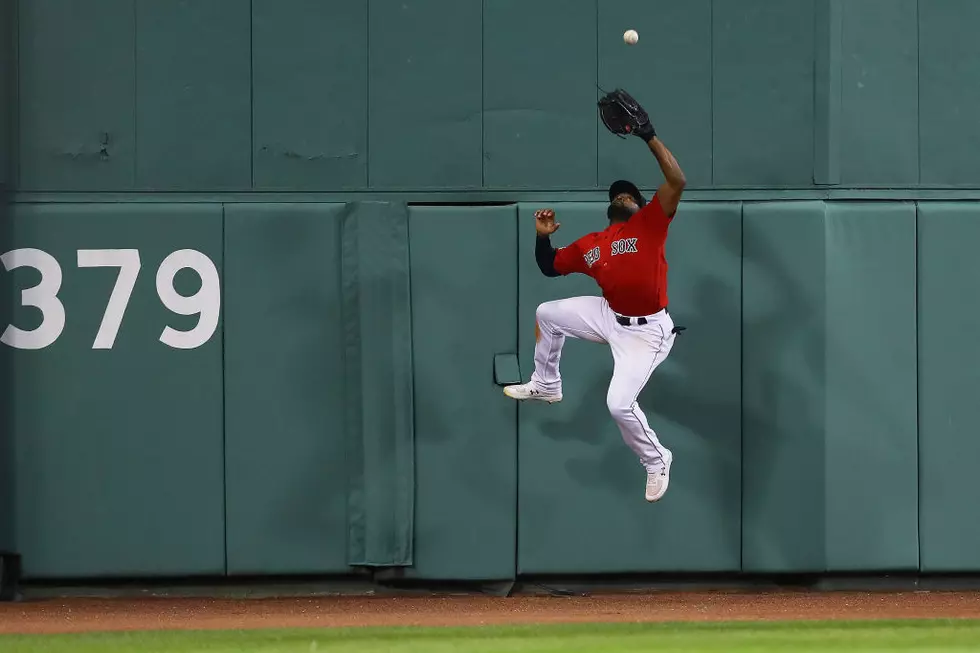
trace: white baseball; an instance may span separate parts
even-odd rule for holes
[[[624,32],[623,38],[625,43],[631,45],[636,44],[638,40],[638,34],[636,30],[631,29]]]

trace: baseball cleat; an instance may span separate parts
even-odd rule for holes
[[[516,385],[512,385],[504,387],[504,394],[516,400],[535,400],[547,402],[549,404],[561,401],[562,395],[560,392],[550,393],[543,392],[530,383]]]
[[[645,497],[648,502],[656,502],[664,495],[667,490],[669,483],[669,477],[672,460],[672,453],[665,448],[661,462],[648,472],[647,479]]]

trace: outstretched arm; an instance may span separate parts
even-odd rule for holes
[[[604,95],[598,102],[600,117],[605,125],[612,133],[622,136],[630,134],[643,140],[657,159],[666,181],[658,190],[659,201],[664,212],[670,219],[674,216],[686,183],[685,176],[672,155],[659,139],[647,112],[643,108],[625,89],[617,89]]]
[[[658,189],[657,196],[665,214],[669,217],[673,217],[678,206],[681,196],[686,185],[686,178],[678,163],[664,144],[654,135],[646,142],[649,148],[656,158],[666,181]]]

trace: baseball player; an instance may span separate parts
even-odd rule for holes
[[[546,302],[536,308],[535,369],[528,383],[504,387],[504,394],[518,400],[536,400],[552,403],[562,400],[562,381],[558,366],[566,336],[610,345],[615,366],[607,394],[607,406],[627,445],[636,453],[647,472],[645,499],[650,502],[658,501],[668,488],[673,453],[661,444],[636,400],[656,367],[670,354],[678,328],[667,311],[667,264],[664,244],[687,180],[670,151],[661,143],[648,119],[624,130],[641,138],[659,162],[665,181],[648,202],[633,183],[621,179],[609,186],[608,227],[586,235],[567,246],[555,250],[549,237],[560,228],[552,208],[535,211],[536,242],[535,259],[542,273],[550,278],[579,272],[593,278],[602,290],[602,297],[584,296]]]

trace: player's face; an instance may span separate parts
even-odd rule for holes
[[[624,208],[630,211],[631,214],[640,209],[634,198],[628,193],[621,193],[614,198],[612,204],[615,206]]]

